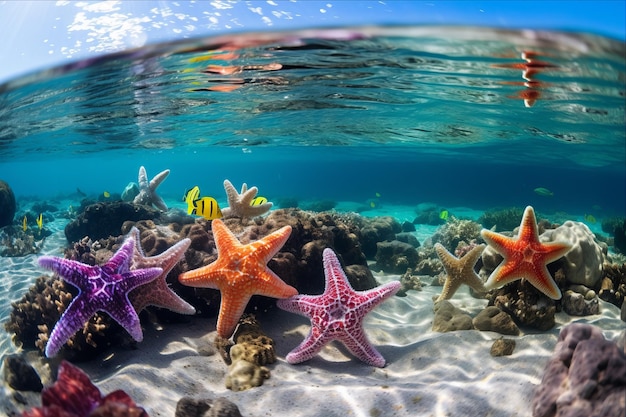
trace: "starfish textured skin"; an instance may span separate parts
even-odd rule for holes
[[[168,210],[167,206],[161,197],[156,192],[156,190],[161,183],[166,179],[170,172],[169,169],[162,171],[158,174],[150,181],[148,182],[146,170],[144,166],[140,166],[138,177],[139,194],[135,197],[133,202],[136,204],[148,205],[149,206],[153,205],[162,211],[166,211]]]
[[[131,267],[132,270],[156,267],[162,268],[163,272],[154,280],[140,286],[132,290],[129,295],[129,299],[138,314],[146,307],[150,305],[171,310],[177,313],[189,315],[195,314],[196,309],[177,295],[168,285],[166,279],[169,273],[174,267],[183,257],[185,252],[191,244],[191,240],[186,238],[177,243],[158,255],[150,257],[146,257],[140,242],[140,232],[136,227],[132,227],[130,234],[135,243],[135,249],[133,255]]]
[[[498,233],[483,229],[480,236],[497,252],[503,256],[504,260],[491,274],[485,284],[485,289],[493,289],[519,279],[526,279],[536,288],[547,296],[556,300],[561,298],[561,292],[548,270],[546,265],[558,259],[567,253],[573,245],[563,242],[540,243],[534,209],[529,205],[524,212],[517,237],[508,237]]]
[[[335,253],[327,247],[323,252],[323,261],[325,277],[325,292],[321,295],[298,295],[282,300],[278,300],[277,305],[282,309],[308,317],[311,321],[311,329],[306,339],[286,356],[287,362],[294,364],[309,360],[319,352],[325,344],[333,340],[341,341],[351,353],[362,361],[372,366],[383,367],[386,361],[380,353],[374,348],[365,335],[362,324],[364,317],[375,307],[383,301],[393,295],[400,289],[401,285],[399,281],[394,281],[367,291],[355,291],[350,284]]]
[[[486,246],[484,244],[476,246],[460,258],[458,258],[446,250],[444,246],[437,242],[434,247],[444,267],[446,274],[446,278],[441,295],[438,297],[437,301],[446,300],[450,299],[462,284],[468,285],[477,292],[486,292],[482,279],[476,274],[473,268]]]
[[[71,302],[51,332],[45,351],[47,358],[56,355],[63,345],[71,337],[98,311],[102,311],[108,314],[123,327],[138,342],[142,341],[143,337],[138,315],[128,299],[128,293],[136,287],[147,283],[153,280],[162,273],[162,268],[150,268],[133,270],[129,269],[133,252],[134,242],[133,238],[128,238],[114,255],[103,266],[91,266],[77,261],[51,256],[43,256],[38,259],[39,265],[55,272],[65,281],[74,286],[79,290],[78,294]]]
[[[194,287],[218,289],[221,293],[221,301],[217,324],[217,334],[223,338],[230,338],[252,295],[259,295],[276,298],[286,298],[297,294],[297,290],[284,282],[272,271],[265,265],[282,247],[289,237],[291,232],[291,226],[285,226],[261,239],[245,245],[241,244],[236,237],[220,219],[213,219],[212,228],[218,254],[217,260],[208,265],[179,275],[179,280],[182,284]]]
[[[224,180],[224,186],[227,196],[229,207],[222,209],[223,218],[237,217],[242,219],[255,217],[267,213],[273,205],[273,203],[268,202],[255,206],[251,205],[258,192],[258,187],[253,187],[248,190],[246,182],[242,185],[241,193],[237,192],[235,188],[229,180]]]

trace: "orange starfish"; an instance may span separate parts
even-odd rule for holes
[[[491,289],[519,279],[527,279],[530,283],[547,296],[555,300],[561,298],[561,292],[547,269],[546,265],[558,259],[569,251],[573,246],[565,242],[540,243],[535,214],[532,206],[527,206],[524,212],[517,238],[508,237],[501,234],[484,229],[481,232],[483,239],[499,253],[504,257],[504,261],[493,271],[485,284],[485,288]]]
[[[276,298],[286,298],[296,295],[298,291],[281,280],[266,264],[280,249],[289,237],[291,232],[291,226],[285,226],[260,240],[244,245],[240,243],[236,237],[220,219],[215,219],[211,223],[218,254],[217,260],[206,266],[179,275],[179,281],[186,286],[218,289],[221,293],[221,301],[217,324],[217,334],[223,338],[229,338],[232,334],[252,295],[261,295]]]

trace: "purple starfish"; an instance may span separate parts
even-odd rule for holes
[[[141,312],[144,308],[150,305],[168,309],[177,313],[190,315],[195,314],[196,309],[191,305],[178,296],[175,292],[170,289],[166,280],[169,273],[182,258],[185,252],[191,244],[191,240],[186,238],[177,243],[162,253],[158,255],[150,257],[146,257],[140,242],[140,231],[134,226],[130,233],[130,237],[135,241],[135,249],[131,267],[133,270],[154,267],[161,267],[163,271],[155,280],[134,289],[129,293],[129,298],[137,313]]]
[[[74,298],[51,332],[45,351],[47,358],[56,355],[64,343],[71,337],[98,311],[105,312],[126,329],[133,338],[138,342],[142,340],[143,336],[138,316],[128,299],[128,293],[134,288],[153,280],[162,272],[162,268],[149,268],[130,271],[129,268],[133,253],[134,242],[133,238],[128,238],[116,253],[103,266],[92,266],[75,261],[51,256],[42,256],[38,260],[40,266],[54,271],[66,281],[76,287],[79,291],[78,295]]]
[[[323,252],[323,260],[325,276],[325,292],[319,296],[299,295],[277,301],[277,305],[282,309],[308,317],[311,321],[311,329],[306,339],[297,347],[287,355],[286,361],[293,364],[305,361],[316,355],[324,345],[333,340],[338,340],[344,344],[350,352],[365,363],[382,368],[385,364],[385,360],[379,352],[369,342],[363,330],[362,321],[366,314],[383,301],[397,292],[401,286],[399,281],[391,282],[367,291],[356,291],[351,287],[336,255],[331,249],[327,248]]]

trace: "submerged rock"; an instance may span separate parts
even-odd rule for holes
[[[542,380],[535,393],[532,404],[532,417],[576,417],[580,416],[591,417],[623,417],[626,413],[626,355],[617,347],[616,343],[605,339],[600,329],[590,324],[574,323],[562,328],[553,355],[546,366]]]
[[[492,331],[506,335],[519,335],[521,332],[509,314],[494,306],[488,306],[477,315],[473,320],[473,324],[476,329],[483,331]]]
[[[507,356],[512,354],[516,346],[515,340],[509,339],[500,338],[495,340],[490,350],[490,355],[496,357],[503,356]]]
[[[14,194],[9,184],[2,180],[0,180],[0,227],[3,227],[12,224],[13,220],[16,210],[16,202]]]
[[[434,312],[435,312],[433,320],[432,330],[438,332],[446,332],[458,330],[468,330],[473,329],[472,318],[466,313],[460,309],[456,308],[452,303],[446,300],[444,300],[436,303],[434,307]]]

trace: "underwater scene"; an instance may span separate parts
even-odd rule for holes
[[[303,416],[584,416],[623,417],[626,409],[626,257],[625,42],[593,34],[451,26],[385,26],[245,33],[159,43],[57,66],[9,80],[0,86],[0,345],[4,380],[0,392],[0,412],[10,416]]]

